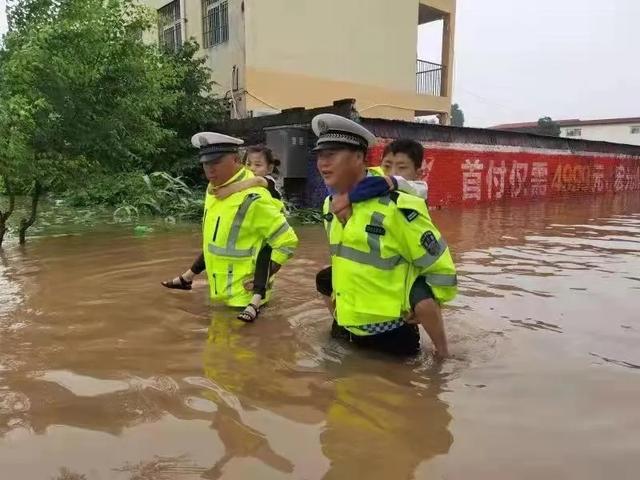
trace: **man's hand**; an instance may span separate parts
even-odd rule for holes
[[[337,217],[340,222],[344,224],[350,218],[352,214],[352,210],[351,205],[348,194],[344,193],[342,194],[338,194],[333,197],[331,204],[331,212]]]
[[[433,352],[433,356],[436,361],[438,362],[442,362],[448,358],[449,356],[448,347],[445,346],[443,349],[434,348]]]
[[[413,310],[413,312],[416,322],[422,325],[432,342],[434,347],[434,356],[436,360],[440,361],[445,359],[449,355],[447,338],[444,327],[440,305],[434,299],[423,299],[417,303]]]
[[[409,311],[409,312],[405,314],[404,319],[405,323],[412,325],[416,325],[420,324],[420,322],[413,311]]]

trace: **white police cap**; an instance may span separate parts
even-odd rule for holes
[[[375,143],[376,139],[374,135],[361,125],[347,118],[332,114],[320,114],[313,118],[312,123],[312,128],[315,134],[318,138],[315,151],[354,147],[366,150]]]
[[[211,132],[201,132],[194,135],[191,140],[192,145],[199,149],[199,159],[201,163],[209,162],[218,160],[223,156],[230,153],[238,153],[240,145],[244,144],[243,140],[223,134]]]

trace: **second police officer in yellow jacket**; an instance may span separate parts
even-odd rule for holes
[[[317,274],[317,289],[326,299],[335,316],[332,335],[347,339],[360,346],[398,355],[414,355],[420,351],[419,331],[416,324],[422,324],[434,344],[436,355],[443,358],[449,354],[440,305],[452,300],[457,292],[456,270],[446,241],[433,223],[424,200],[401,192],[392,193],[353,204],[350,218],[343,224],[331,210],[330,198],[325,202],[324,211],[331,257],[331,266]],[[366,152],[376,139],[373,134],[360,125],[348,119],[330,114],[323,114],[314,118],[312,127],[318,138],[316,149],[318,168],[328,188],[337,195],[352,191],[367,175]]]

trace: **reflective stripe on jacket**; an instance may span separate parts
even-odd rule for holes
[[[332,280],[337,312],[337,323],[357,335],[367,335],[372,329],[363,327],[396,320],[409,311],[409,291],[419,275],[423,276],[431,288],[438,302],[443,303],[452,300],[457,292],[457,280],[455,267],[446,241],[432,222],[424,200],[402,193],[393,193],[387,196],[366,201],[352,205],[352,216],[344,226],[329,213],[329,199],[324,203],[325,225],[329,238],[332,268]]]
[[[281,202],[274,200],[265,188],[254,187],[234,194],[221,201],[207,191],[203,221],[203,249],[212,300],[223,302],[227,305],[235,307],[247,306],[254,294],[244,288],[244,282],[253,279],[257,254],[266,243],[272,247],[272,261],[282,265],[293,255],[298,243],[298,238],[281,210]],[[243,167],[226,185],[251,178],[253,174]]]

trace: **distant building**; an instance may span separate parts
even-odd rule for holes
[[[330,104],[335,98],[355,98],[359,111],[369,117],[412,120],[417,116],[440,115],[442,123],[448,123],[453,77],[456,0],[196,0],[141,0],[159,12],[158,30],[147,34],[146,39],[158,41],[167,48],[175,49],[186,39],[193,38],[202,46],[201,54],[206,55],[220,94],[228,97],[233,117],[259,116],[298,106],[315,107]],[[417,59],[418,26],[425,24],[442,21],[442,64]]]
[[[640,117],[632,117],[628,118],[614,118],[606,119],[586,120],[572,119],[555,121],[561,126],[561,137],[626,144],[633,145],[640,145]],[[515,131],[527,133],[534,133],[537,126],[537,122],[529,122],[527,123],[518,123],[498,125],[490,128],[497,130],[510,131]]]

